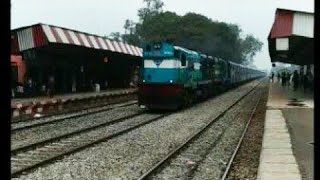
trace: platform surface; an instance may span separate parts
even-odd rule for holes
[[[269,88],[269,95],[265,120],[265,125],[258,175],[258,179],[264,180],[275,179],[291,180],[300,179],[305,179],[312,180],[314,175],[313,164],[314,155],[313,152],[313,119],[314,108],[313,93],[309,91],[304,92],[301,88],[294,92],[292,87],[282,87],[279,82],[270,83]]]
[[[65,100],[69,99],[82,98],[93,97],[99,95],[107,95],[115,93],[121,93],[129,91],[133,91],[137,89],[131,88],[127,88],[125,89],[110,89],[98,92],[89,92],[77,93],[63,94],[55,95],[51,98],[47,96],[43,96],[28,98],[13,98],[11,101],[11,105],[12,107],[17,105],[18,104],[22,104],[22,105],[39,102],[41,101],[56,100],[61,99]]]
[[[285,87],[282,87],[280,82],[273,82],[275,83],[270,82],[269,91],[269,98],[267,104],[267,108],[269,109],[273,109],[294,108],[314,108],[314,102],[313,93],[309,90],[308,89],[305,93],[301,87],[297,91],[293,91],[292,84],[291,84],[290,88],[289,86]],[[296,105],[290,105],[290,103],[292,104],[293,101]],[[294,99],[298,100],[294,102]],[[303,105],[299,106],[299,103]]]

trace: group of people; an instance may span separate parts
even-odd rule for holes
[[[61,92],[59,91],[55,91],[60,87],[55,81],[55,77],[52,75],[48,77],[47,81],[46,81],[42,83],[39,82],[34,80],[30,75],[26,77],[24,82],[22,83],[16,82],[16,81],[12,83],[12,97],[30,97],[37,96],[40,94],[45,95],[45,94],[50,97],[54,97],[52,96],[57,92]],[[75,92],[80,91],[84,92],[87,91],[91,91],[100,92],[101,88],[105,89],[109,88],[109,84],[108,80],[100,81],[96,80],[92,80],[91,79],[89,83],[83,82],[77,82],[75,77],[73,77],[71,82],[70,84],[71,92]],[[130,82],[130,84],[125,81],[124,80],[124,85],[125,85],[132,88],[137,87],[138,82],[139,78],[138,79],[138,74],[135,74]]]
[[[281,81],[282,86],[285,87],[290,87],[290,84],[292,81],[293,85],[293,90],[296,91],[299,87],[303,87],[304,91],[306,91],[306,89],[313,89],[313,77],[311,73],[312,72],[307,72],[307,74],[300,73],[300,75],[296,69],[292,74],[288,72],[284,71],[280,73],[278,71],[277,75],[277,79],[279,83]],[[272,82],[274,82],[274,76],[275,76],[274,72],[272,72],[271,77]]]
[[[45,93],[46,94],[50,97],[54,97],[53,96],[55,89],[55,80],[53,76],[50,76],[46,85],[44,84],[39,84],[34,81],[33,80],[31,77],[27,78],[23,84],[18,82],[17,82],[13,84],[12,93],[12,97],[21,96],[21,97],[28,96],[35,96],[39,90],[40,88],[40,91]]]

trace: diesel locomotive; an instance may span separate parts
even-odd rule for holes
[[[148,43],[143,48],[143,66],[140,71],[140,78],[138,96],[138,103],[140,108],[153,109],[175,109],[191,105],[195,101],[205,99],[218,92],[250,80],[264,76],[265,74],[258,70],[218,58],[217,58],[181,47],[173,45],[172,43],[164,42],[159,43]]]

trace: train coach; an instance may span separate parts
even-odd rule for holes
[[[254,69],[228,61],[210,56],[165,42],[160,43],[152,43],[146,44],[143,48],[143,66],[141,69],[138,97],[138,103],[141,108],[152,109],[175,109],[187,106],[191,104],[195,101],[206,99],[219,91],[238,85],[242,83],[265,75],[264,73]]]

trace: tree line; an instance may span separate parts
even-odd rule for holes
[[[114,32],[109,35],[110,38],[123,41],[140,47],[147,42],[155,42],[167,40],[172,42],[177,45],[227,60],[247,65],[252,64],[253,58],[257,52],[261,50],[263,43],[252,35],[251,34],[247,35],[243,38],[240,37],[242,31],[239,25],[215,21],[203,15],[190,12],[182,16],[177,15],[175,12],[163,11],[164,3],[160,0],[143,0],[146,5],[138,10],[139,21],[135,22],[129,19],[126,20],[124,25],[125,33]]]

